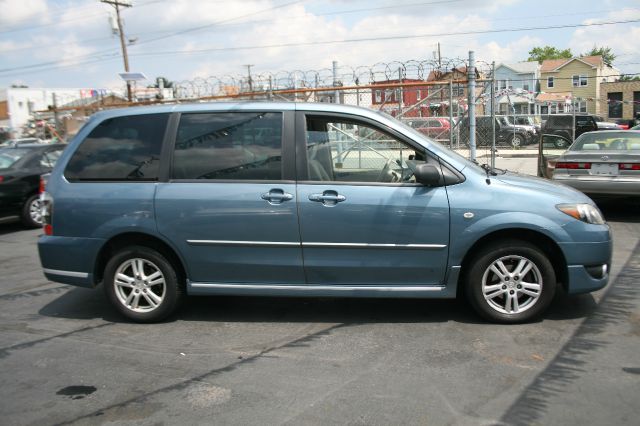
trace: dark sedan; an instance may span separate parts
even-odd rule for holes
[[[19,216],[26,227],[40,227],[42,222],[40,208],[39,193],[40,175],[50,172],[66,145],[60,144],[31,144],[0,148],[0,218],[5,218],[11,216]]]
[[[596,196],[620,195],[627,196],[640,196],[640,131],[629,130],[625,131],[601,131],[584,133],[575,141],[567,151],[558,156],[545,155],[547,169],[553,180],[569,185],[585,193]],[[553,145],[553,141],[542,140],[544,145]]]

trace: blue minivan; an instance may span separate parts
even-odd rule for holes
[[[570,294],[594,291],[607,285],[612,249],[611,231],[591,199],[568,186],[475,164],[383,113],[346,105],[289,103],[215,103],[209,104],[156,106],[105,111],[94,115],[65,150],[52,173],[42,197],[45,233],[38,241],[41,262],[47,279],[88,288],[102,283],[108,298],[121,313],[133,321],[150,322],[168,317],[186,295],[230,295],[453,298],[464,295],[479,314],[490,321],[508,323],[528,321],[544,312],[560,285]]]

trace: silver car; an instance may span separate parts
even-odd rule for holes
[[[550,155],[548,151],[544,157],[546,169],[544,174],[556,181],[569,185],[587,194],[603,196],[610,195],[640,196],[640,131],[628,131],[613,130],[607,131],[587,132],[578,137],[567,151],[558,156]],[[552,145],[555,141],[551,140],[560,136],[543,135],[543,147]]]

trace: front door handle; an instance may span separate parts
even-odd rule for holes
[[[261,199],[268,201],[270,204],[275,205],[280,204],[284,201],[288,201],[293,199],[293,195],[289,193],[285,192],[281,189],[271,189],[270,191],[261,195]]]
[[[346,197],[337,193],[337,192],[332,190],[328,190],[320,194],[310,194],[308,198],[311,201],[318,202],[322,202],[323,205],[328,206],[334,206],[338,203],[346,200]]]

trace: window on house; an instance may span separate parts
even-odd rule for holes
[[[393,90],[389,89],[386,89],[384,95],[385,102],[393,102]]]
[[[622,92],[611,92],[607,94],[608,106],[608,118],[622,118],[622,105],[623,96]]]
[[[382,94],[381,90],[375,90],[374,95],[375,93],[375,102],[377,103],[381,103],[382,101]]]
[[[639,113],[640,115],[640,91],[634,91],[633,94],[633,103],[634,101],[633,108],[633,115],[634,119]]]
[[[583,75],[573,75],[572,78],[572,85],[575,87],[582,87],[587,86],[588,82],[587,76]]]
[[[547,87],[549,88],[553,88],[554,86],[554,77],[548,77],[547,80]]]
[[[529,85],[528,83],[524,83],[522,88],[524,89],[522,90],[529,91]]]

